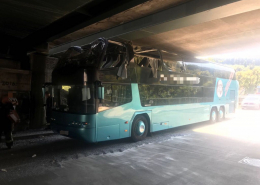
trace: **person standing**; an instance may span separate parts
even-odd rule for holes
[[[10,114],[13,114],[14,110],[12,103],[9,101],[8,96],[7,97],[6,95],[1,98],[0,107],[0,137],[4,132],[6,145],[9,149],[11,149],[13,145],[12,128],[13,123],[12,122],[8,117]],[[0,139],[1,141],[1,136]]]
[[[51,121],[52,104],[52,98],[49,92],[47,91],[45,92],[46,102],[46,116],[47,128],[45,129],[51,129],[50,125]]]

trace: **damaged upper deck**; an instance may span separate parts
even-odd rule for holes
[[[185,81],[191,85],[196,85],[200,84],[200,78],[209,77],[212,81],[211,85],[215,85],[212,80],[217,76],[228,79],[231,73],[234,73],[234,70],[223,66],[183,55],[179,55],[175,53],[163,50],[150,48],[145,48],[138,46],[133,46],[128,42],[121,42],[100,38],[95,41],[82,47],[76,46],[69,48],[66,52],[59,56],[60,58],[58,63],[53,72],[53,84],[83,84],[87,81],[92,83],[97,81],[106,82],[129,83],[135,83],[154,84],[158,83],[167,84],[169,79],[176,77],[176,83],[182,83],[178,78],[186,79]]]

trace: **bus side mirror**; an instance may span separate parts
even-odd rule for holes
[[[98,87],[98,99],[104,99],[104,88],[105,87],[102,86]]]
[[[46,88],[42,87],[42,95],[44,101],[45,95],[45,89]]]
[[[82,90],[82,101],[85,101],[90,99],[91,97],[90,90],[91,89],[87,87],[83,87]]]

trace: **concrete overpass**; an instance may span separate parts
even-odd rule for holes
[[[31,82],[27,80],[32,104],[32,122],[35,127],[42,125],[44,121],[43,101],[42,92],[42,84],[50,82],[51,70],[56,61],[51,55],[63,52],[71,46],[83,46],[100,37],[105,37],[111,39],[115,39],[132,41],[134,45],[138,45],[146,47],[158,48],[174,52],[179,54],[198,55],[209,55],[239,51],[248,48],[259,46],[260,36],[260,0],[254,0],[148,0],[130,0],[126,1],[114,0],[76,0],[72,1],[64,0],[57,0],[34,1],[26,0],[22,2],[14,0],[2,0],[0,8],[0,68],[9,68],[8,72],[27,74],[18,70],[23,70],[31,72]],[[4,89],[0,86],[0,93],[13,92],[19,92],[20,79],[17,78],[9,84],[15,84],[15,86],[9,86]]]
[[[245,48],[257,46],[259,38],[259,0],[148,0],[132,0],[126,1],[114,0],[110,1],[98,0],[52,1],[48,0],[43,3],[27,1],[19,2],[14,0],[10,1],[4,0],[1,4],[0,25],[0,57],[5,58],[7,53],[9,58],[14,58],[20,60],[29,52],[35,52],[48,53],[52,54],[66,50],[69,46],[76,45],[83,45],[92,41],[99,37],[103,37],[130,40],[135,44],[161,48],[194,55],[209,55],[237,51]],[[8,11],[12,8],[12,12]]]
[[[240,51],[247,48],[259,46],[260,36],[260,1],[256,0],[192,0],[147,16],[116,26],[106,30],[102,31],[80,38],[84,32],[87,34],[89,29],[94,26],[86,27],[67,36],[56,40],[50,43],[52,47],[49,52],[51,54],[62,52],[71,46],[77,45],[82,46],[100,37],[115,39],[131,40],[136,45],[146,46],[168,50],[178,53],[182,53],[192,55],[210,55]],[[119,15],[115,15],[109,19],[115,19]],[[108,24],[113,24],[108,20],[103,20]],[[133,14],[135,12],[130,10]],[[58,44],[62,45],[56,46]]]

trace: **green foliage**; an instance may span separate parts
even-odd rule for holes
[[[233,68],[237,71],[235,72],[244,71],[253,70],[255,68],[259,66],[247,65],[248,66],[240,65],[225,65]]]
[[[256,87],[260,85],[260,67],[258,66],[259,67],[255,67],[252,69],[242,70],[237,72],[236,75],[241,87],[245,88],[245,92],[246,94],[255,93],[256,89]]]
[[[260,72],[260,59],[240,58],[230,58],[226,59],[216,58],[207,58],[206,60],[211,62],[218,63],[234,68],[236,71],[237,80],[239,81],[240,87],[245,89],[245,94],[251,94],[256,92],[256,87],[260,85],[260,76],[259,78]]]
[[[223,63],[224,61],[224,59],[218,58],[207,58],[206,60],[210,62],[217,63]]]

